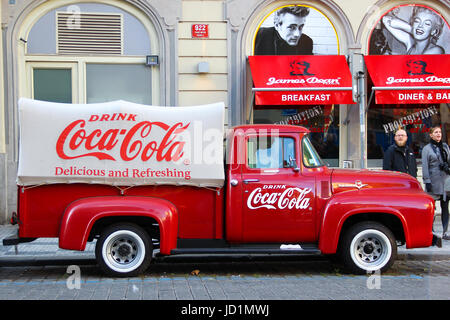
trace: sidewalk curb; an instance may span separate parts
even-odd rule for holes
[[[15,257],[0,257],[0,267],[7,267],[30,266],[53,266],[76,265],[94,265],[97,263],[95,258],[89,257],[79,257],[75,256],[63,257],[51,257],[29,256],[25,257],[21,256]]]
[[[14,246],[3,246],[2,241],[5,238],[17,232],[17,226],[7,225],[0,225],[0,267],[28,266],[65,265],[96,265],[95,252],[93,249],[93,245],[85,251],[70,251],[58,248],[58,238],[48,238],[38,239],[32,242],[28,243],[19,244],[17,253],[16,254]],[[403,246],[399,247],[397,251],[397,260],[424,260],[429,261],[450,260],[450,241],[443,240],[443,248],[434,247],[407,249]],[[225,257],[220,255],[208,256],[201,256],[186,255],[182,256],[159,257],[154,260],[174,260],[171,262],[184,262],[195,261],[200,262],[208,260],[213,261],[219,261]],[[297,255],[298,259],[314,259],[321,260],[326,259],[326,256],[320,255],[312,257]],[[258,255],[248,255],[243,261],[250,261]],[[238,255],[237,257],[229,256],[225,259],[235,259],[239,260],[239,256],[247,256],[245,255]],[[435,222],[435,229],[437,233],[440,229],[439,222]],[[272,254],[272,259],[277,258]],[[288,258],[279,258],[280,260]]]
[[[398,253],[397,258],[397,260],[420,260],[433,261],[450,260],[450,253],[448,252],[441,252],[443,253],[435,252],[422,252],[418,253],[402,252],[403,253]]]

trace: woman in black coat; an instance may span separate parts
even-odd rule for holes
[[[450,236],[447,232],[449,220],[449,199],[444,190],[444,184],[445,180],[450,173],[449,165],[450,157],[450,150],[448,145],[442,142],[442,132],[440,126],[435,126],[430,129],[430,143],[425,146],[422,151],[423,180],[425,184],[427,192],[434,196],[434,198],[440,200],[441,210],[441,215],[443,230],[443,239],[450,240]]]

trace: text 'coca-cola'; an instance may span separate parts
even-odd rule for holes
[[[59,157],[66,160],[76,159],[84,157],[94,157],[100,160],[108,160],[117,161],[117,153],[122,161],[131,161],[135,159],[139,159],[145,162],[153,158],[158,162],[165,161],[178,161],[184,154],[185,142],[176,139],[189,127],[190,123],[184,124],[181,121],[171,125],[158,121],[143,121],[135,123],[131,128],[112,128],[105,130],[98,127],[89,127],[84,119],[80,119],[72,122],[62,131],[57,140],[56,147],[56,151]],[[162,138],[157,140],[157,136],[161,136],[162,130]]]

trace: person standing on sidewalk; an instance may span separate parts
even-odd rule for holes
[[[450,174],[449,164],[450,158],[450,149],[448,145],[442,142],[442,132],[440,126],[435,126],[430,129],[430,143],[425,146],[422,151],[423,179],[427,192],[431,194],[435,199],[440,201],[441,211],[441,217],[443,229],[443,239],[450,240],[450,236],[447,232],[449,220],[449,199],[444,189],[444,184],[446,179]]]
[[[400,128],[395,132],[394,141],[396,142],[390,146],[386,151],[384,155],[383,162],[383,170],[397,171],[409,174],[417,179],[417,166],[416,161],[413,150],[406,144],[408,139],[406,131]]]

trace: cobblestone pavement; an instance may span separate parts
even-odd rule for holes
[[[339,266],[322,257],[236,256],[231,257],[219,256],[213,258],[179,256],[155,259],[146,273],[140,277],[130,278],[109,278],[103,275],[95,263],[93,252],[95,244],[89,244],[86,252],[65,251],[58,248],[57,239],[40,239],[34,242],[19,245],[17,251],[12,247],[0,247],[0,300],[199,300],[356,300],[398,300],[447,300],[450,296],[450,241],[446,241],[443,248],[433,248],[406,250],[400,248],[399,259],[389,271],[381,275],[369,275],[357,276],[343,273]],[[0,238],[14,231],[11,227],[1,227]],[[68,270],[71,265],[77,266]]]
[[[143,276],[132,278],[107,278],[102,275],[96,265],[91,265],[88,260],[77,261],[88,264],[80,265],[80,281],[78,289],[73,272],[67,273],[67,265],[55,266],[28,266],[0,267],[0,300],[14,299],[71,300],[75,299],[88,300],[142,300],[240,300],[244,299],[259,300],[337,299],[341,300],[354,299],[374,300],[389,299],[448,299],[450,295],[450,260],[434,261],[410,260],[401,260],[396,262],[390,271],[381,275],[357,276],[341,273],[340,268],[325,259],[312,260],[304,258],[293,259],[269,258],[264,259],[228,258],[214,262],[190,258],[177,261],[156,261]]]

